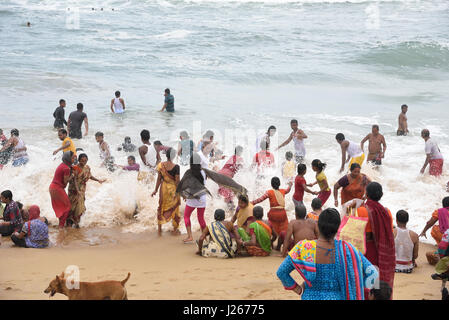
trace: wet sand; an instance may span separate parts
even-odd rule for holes
[[[0,299],[49,299],[48,295],[43,293],[52,279],[69,265],[77,265],[80,270],[81,281],[123,280],[130,271],[132,276],[126,285],[129,299],[250,299],[270,299],[279,300],[298,299],[297,295],[284,290],[275,273],[282,260],[279,256],[261,257],[245,257],[225,260],[195,256],[196,244],[182,244],[183,236],[173,236],[166,232],[160,239],[154,232],[138,234],[121,233],[119,229],[69,229],[61,247],[56,246],[46,249],[27,249],[14,247],[8,238],[3,238],[0,250],[4,272],[0,274]],[[421,243],[417,269],[411,274],[396,274],[395,280],[394,299],[426,300],[441,300],[440,290],[441,282],[432,280],[430,276],[435,269],[427,263],[424,252],[434,250],[432,245]],[[57,293],[51,300],[67,300],[65,296]],[[299,277],[296,272],[293,277],[299,282]],[[194,235],[198,238],[199,232]]]

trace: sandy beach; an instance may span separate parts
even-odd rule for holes
[[[63,246],[44,249],[26,249],[14,247],[8,238],[3,238],[0,248],[3,264],[6,268],[0,277],[0,299],[28,299],[49,300],[48,295],[43,293],[52,279],[69,265],[78,265],[82,281],[121,280],[131,271],[131,277],[126,286],[129,300],[142,299],[203,299],[222,300],[241,299],[282,300],[297,299],[297,295],[284,290],[275,273],[282,260],[275,251],[271,257],[246,257],[224,260],[213,258],[205,258],[195,255],[196,245],[182,243],[182,236],[172,236],[165,232],[160,239],[154,232],[138,234],[121,233],[119,229],[68,229]],[[432,280],[430,276],[435,269],[426,262],[425,252],[435,249],[432,245],[421,243],[417,269],[411,274],[395,274],[394,299],[409,300],[439,300],[441,282]],[[67,300],[65,296],[57,293],[51,300]],[[296,273],[294,279],[300,280]]]

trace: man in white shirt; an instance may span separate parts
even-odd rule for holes
[[[425,147],[426,159],[424,164],[421,170],[421,174],[425,174],[424,173],[428,164],[430,165],[429,174],[433,176],[441,176],[444,162],[444,159],[438,146],[437,143],[430,138],[430,133],[428,129],[423,129],[421,133],[421,137],[425,140]]]

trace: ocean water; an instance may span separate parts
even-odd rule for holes
[[[60,159],[51,154],[61,143],[52,127],[52,114],[62,97],[67,101],[66,116],[82,101],[89,119],[89,135],[75,144],[87,151],[94,176],[109,178],[104,185],[88,182],[86,210],[81,227],[121,227],[124,232],[139,232],[156,229],[157,197],[150,198],[154,186],[137,185],[135,174],[122,172],[109,174],[101,167],[94,135],[96,131],[104,132],[106,141],[115,149],[127,134],[138,146],[140,130],[151,130],[152,140],[158,139],[167,145],[176,146],[179,131],[186,128],[197,142],[204,130],[213,129],[221,148],[230,156],[236,143],[244,146],[247,166],[251,161],[256,134],[274,124],[279,130],[274,139],[280,143],[288,137],[290,119],[296,118],[309,137],[306,142],[308,164],[316,157],[329,164],[326,173],[331,186],[339,179],[340,149],[333,136],[341,131],[351,140],[358,142],[371,131],[371,124],[378,124],[386,138],[388,147],[383,167],[377,172],[366,166],[363,171],[384,186],[383,203],[393,211],[406,208],[410,214],[410,227],[418,233],[446,194],[447,173],[438,179],[418,174],[425,159],[424,142],[419,135],[423,127],[430,129],[432,137],[437,140],[444,156],[448,157],[449,79],[449,2],[436,0],[347,1],[333,0],[240,0],[98,1],[2,0],[0,5],[0,127],[7,133],[17,127],[28,148],[31,163],[20,169],[7,167],[0,172],[0,189],[12,189],[16,199],[28,204],[38,204],[51,222],[56,223],[47,190]],[[246,168],[234,178],[247,187],[252,200],[270,187],[269,179],[257,184],[254,173]],[[397,119],[402,103],[409,104],[409,137],[396,137]],[[115,90],[120,90],[129,110],[122,116],[112,115],[108,106]],[[163,104],[163,89],[170,87],[175,97],[176,114],[158,113]],[[206,216],[210,222],[215,208],[223,207],[223,200],[210,198]],[[113,150],[117,163],[126,163],[126,154]],[[281,164],[285,152],[294,148],[290,145],[277,154],[277,163]],[[289,216],[294,217],[290,194],[287,199]],[[307,181],[315,181],[309,165]],[[213,193],[219,188],[208,181],[208,186]],[[305,199],[309,208],[312,197],[308,194]],[[133,218],[136,204],[139,214]],[[334,204],[331,197],[326,206]],[[193,217],[194,228],[199,226]]]

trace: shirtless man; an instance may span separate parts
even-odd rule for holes
[[[111,101],[110,109],[111,108],[112,113],[123,113],[125,110],[125,104],[124,99],[119,96],[121,95],[120,91],[116,91],[115,94],[115,99],[114,97]]]
[[[294,141],[295,153],[295,159],[297,164],[303,163],[306,153],[304,142],[303,140],[308,138],[308,137],[304,132],[304,131],[298,128],[298,122],[296,119],[292,119],[291,122],[291,127],[292,131],[288,139],[277,148],[276,151],[288,144],[293,140]]]
[[[301,241],[306,239],[311,240],[317,239],[319,234],[318,227],[317,223],[311,219],[305,219],[307,212],[305,206],[296,206],[295,209],[296,220],[291,221],[288,226],[286,238],[285,237],[281,255],[285,258],[287,255],[288,251],[292,249],[294,245]],[[292,235],[294,240],[292,243]]]
[[[400,136],[404,136],[408,134],[409,132],[408,127],[406,114],[408,110],[408,106],[404,104],[404,105],[401,106],[401,110],[402,110],[398,118],[398,123],[399,127],[397,131],[397,135]]]
[[[385,139],[383,135],[379,133],[379,125],[372,125],[372,133],[368,134],[361,142],[361,148],[364,153],[364,143],[369,140],[367,163],[371,162],[375,165],[382,165],[382,158],[384,158],[385,152],[387,147],[386,144]]]

